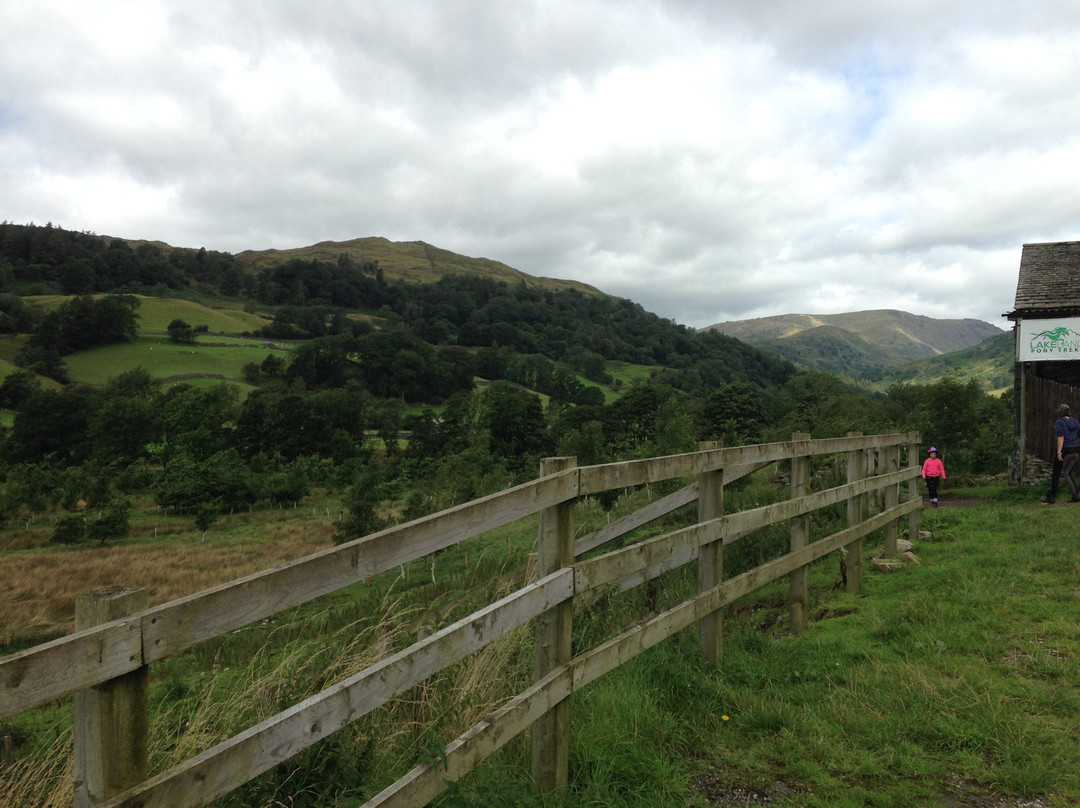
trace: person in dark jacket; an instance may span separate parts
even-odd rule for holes
[[[1045,504],[1054,504],[1061,477],[1063,476],[1068,484],[1071,492],[1070,502],[1080,502],[1080,493],[1071,472],[1080,458],[1080,421],[1071,416],[1069,404],[1060,404],[1055,411],[1056,419],[1054,425],[1056,448],[1049,491],[1040,501]]]

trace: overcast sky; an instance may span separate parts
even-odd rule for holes
[[[872,3],[847,0],[383,0],[331,3],[314,0],[37,0],[0,3],[0,219],[227,251],[293,247],[365,236],[424,241],[461,254],[498,260],[533,275],[578,279],[689,326],[784,313],[826,313],[891,307],[933,317],[973,317],[1007,327],[1023,243],[1080,239],[1080,3],[1075,0],[892,0]]]

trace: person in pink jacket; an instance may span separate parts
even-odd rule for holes
[[[921,474],[928,491],[931,507],[938,508],[938,485],[940,481],[946,479],[946,472],[942,461],[938,456],[936,446],[931,446],[928,450],[928,458],[924,461]]]

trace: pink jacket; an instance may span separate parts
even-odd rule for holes
[[[939,477],[946,480],[946,475],[943,463],[940,458],[930,457],[924,461],[922,468],[922,477]]]

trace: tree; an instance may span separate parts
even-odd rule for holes
[[[303,395],[274,388],[261,388],[250,393],[244,402],[237,420],[233,442],[247,458],[262,451],[268,455],[278,453],[291,460],[312,452],[314,443],[319,437],[316,430],[309,428],[311,419],[308,401]]]
[[[108,344],[134,340],[137,334],[138,308],[140,304],[139,299],[131,295],[106,295],[96,302],[97,338],[96,344]]]
[[[88,388],[72,386],[58,391],[41,390],[30,396],[22,405],[16,414],[10,436],[4,448],[8,461],[36,463],[50,457],[65,465],[81,463],[90,456],[90,420],[93,412],[92,393]]]
[[[221,514],[221,504],[219,500],[204,502],[198,504],[195,509],[195,526],[201,533],[201,542],[205,542],[206,531],[217,521]]]
[[[231,431],[227,425],[235,420],[237,413],[238,390],[229,384],[219,384],[209,388],[197,388],[184,383],[170,388],[156,400],[160,418],[162,453],[166,462],[177,453],[186,453],[200,461],[227,447]]]
[[[97,540],[101,546],[109,539],[116,539],[125,537],[130,534],[130,523],[129,514],[130,504],[125,500],[119,500],[109,510],[101,515],[98,519],[88,522],[86,526],[86,537],[91,540]]]
[[[162,384],[141,367],[114,377],[97,391],[94,397],[96,405],[90,421],[90,439],[93,453],[101,465],[117,464],[128,465],[146,454],[146,446],[159,438],[162,426],[161,413],[157,403]]]
[[[262,373],[268,376],[275,377],[281,376],[284,372],[286,363],[284,359],[274,354],[268,354],[261,364],[260,369]]]
[[[0,384],[0,407],[10,409],[17,409],[32,396],[41,390],[41,383],[35,374],[25,370],[17,370],[8,374]]]
[[[721,439],[728,446],[756,443],[760,441],[762,429],[766,421],[762,391],[758,386],[748,382],[733,382],[718,388],[707,399],[703,412],[705,433],[712,439]]]
[[[377,511],[382,498],[382,474],[379,466],[373,463],[368,463],[361,468],[345,496],[344,503],[348,514],[339,526],[334,537],[334,544],[341,544],[379,530],[386,525],[386,521]]]
[[[193,510],[207,503],[216,503],[223,509],[232,509],[250,504],[255,501],[257,493],[250,469],[233,449],[219,452],[200,463],[184,453],[173,458],[166,466],[155,487],[155,500],[164,507]]]
[[[193,327],[181,319],[178,318],[171,321],[167,328],[168,335],[171,341],[178,344],[191,344],[195,342],[194,331]]]
[[[50,539],[52,543],[67,544],[73,544],[81,542],[86,537],[86,521],[82,514],[61,517],[57,522]]]
[[[538,396],[505,382],[496,382],[489,386],[482,396],[479,423],[490,435],[490,452],[506,458],[516,467],[520,469],[527,458],[535,458],[547,450],[546,424],[542,404]]]

